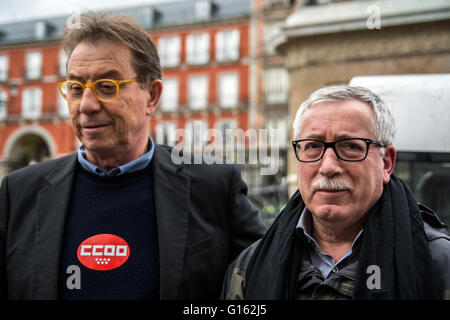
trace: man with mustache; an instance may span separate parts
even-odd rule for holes
[[[171,159],[172,148],[155,144],[149,134],[150,118],[157,107],[162,92],[161,69],[156,47],[146,31],[132,17],[103,15],[90,13],[79,16],[79,28],[64,28],[62,46],[68,55],[67,80],[59,83],[61,94],[67,100],[74,132],[82,144],[77,153],[24,168],[5,177],[0,190],[0,297],[12,299],[172,299],[213,299],[219,297],[222,282],[227,266],[242,250],[262,236],[265,228],[256,210],[246,196],[247,188],[236,165],[174,164]]]
[[[417,203],[412,193],[404,183],[392,174],[396,158],[394,143],[395,130],[394,121],[388,108],[379,97],[366,88],[346,86],[324,87],[315,92],[300,106],[293,125],[294,135],[293,147],[297,161],[298,191],[294,194],[264,237],[242,252],[230,266],[224,282],[223,297],[227,299],[450,299],[450,236],[447,228],[432,210]]]

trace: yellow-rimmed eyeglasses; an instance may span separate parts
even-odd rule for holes
[[[103,102],[107,102],[112,100],[118,97],[120,84],[127,83],[138,81],[138,79],[120,80],[104,79],[100,79],[90,83],[84,84],[78,81],[71,80],[58,83],[59,90],[63,97],[65,99],[69,102],[74,103],[79,103],[81,100],[84,92],[87,87],[90,87],[97,99]]]

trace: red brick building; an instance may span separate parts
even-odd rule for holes
[[[113,14],[129,14],[135,16],[149,32],[159,49],[163,71],[164,91],[160,106],[151,121],[151,134],[157,143],[174,144],[174,133],[177,128],[184,128],[189,132],[195,132],[199,129],[217,128],[222,130],[228,128],[241,128],[247,131],[249,119],[249,28],[250,6],[248,1],[236,0],[188,0],[119,10]],[[59,46],[62,28],[67,21],[68,16],[0,25],[0,178],[11,171],[28,164],[72,153],[77,149],[78,142],[71,130],[66,103],[57,90],[57,83],[65,78],[66,59]],[[198,136],[191,139],[202,139]]]
[[[152,135],[158,143],[173,144],[175,128],[184,128],[189,131],[200,129],[204,130],[214,128],[222,130],[226,128],[240,128],[247,130],[248,126],[249,80],[249,24],[248,15],[243,16],[214,21],[199,22],[172,28],[152,29],[150,33],[153,39],[157,44],[160,54],[163,71],[164,90],[160,105],[152,120]]]
[[[57,82],[65,78],[65,69],[59,66],[65,66],[65,60],[56,41],[42,41],[35,41],[4,43],[0,46],[0,159],[0,175],[35,161],[39,161],[51,157],[57,157],[74,151],[76,147],[76,142],[69,123],[67,107],[57,91]],[[39,22],[34,22],[35,27],[39,27]]]

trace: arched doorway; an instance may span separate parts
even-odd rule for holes
[[[39,162],[55,156],[56,146],[53,138],[49,132],[43,127],[36,125],[24,126],[19,128],[12,133],[7,140],[4,149],[4,155],[3,168],[0,173],[0,177],[10,172],[31,164]]]
[[[36,134],[31,133],[29,134],[25,134],[18,138],[16,142],[12,145],[9,156],[9,170],[10,172],[21,168],[34,163],[40,162],[49,158],[51,153],[47,144],[43,138]]]

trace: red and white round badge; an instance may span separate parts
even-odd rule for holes
[[[78,260],[86,267],[90,269],[102,271],[112,270],[121,266],[128,260],[130,253],[130,248],[126,241],[120,237],[112,234],[98,234],[84,240],[78,247],[77,254]]]

